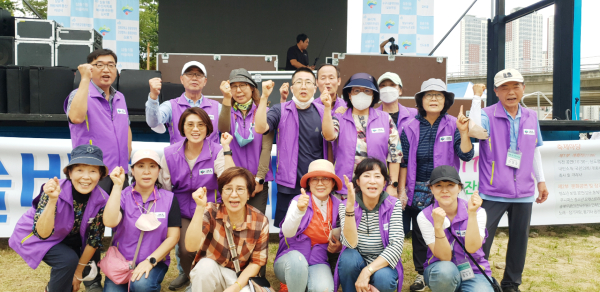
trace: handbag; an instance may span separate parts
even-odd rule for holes
[[[227,225],[231,225],[228,221],[226,225],[225,223],[226,238],[228,242],[228,247],[230,251],[236,274],[238,278],[241,273],[238,256],[234,240],[231,231]],[[249,282],[249,287],[252,292],[273,292],[275,291],[271,286],[270,282],[263,276],[258,276],[254,277],[250,277]]]
[[[459,239],[458,239],[454,233],[450,232],[455,239],[463,249],[465,253],[469,256],[470,260],[476,265],[478,269],[486,278],[492,287],[494,291],[495,292],[502,292],[501,286],[500,285],[495,278],[491,277],[491,278],[486,274],[473,257],[466,249]],[[450,228],[447,229],[450,230]]]
[[[118,249],[118,247],[112,245],[112,239],[111,244],[105,256],[98,264],[98,265],[109,279],[118,285],[129,283],[133,272],[136,266],[136,262],[141,244],[144,235],[144,231],[141,231],[134,256],[133,261],[127,261]],[[152,201],[149,205],[149,209],[154,202]]]

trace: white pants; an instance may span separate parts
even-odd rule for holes
[[[206,258],[202,258],[190,272],[191,287],[193,292],[222,292],[229,287],[236,284],[237,278],[235,271],[220,265],[214,260]],[[251,292],[249,285],[242,288],[241,292]]]

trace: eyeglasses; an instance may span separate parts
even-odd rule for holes
[[[293,82],[293,86],[301,87],[303,84],[307,87],[313,87],[315,85],[313,81],[309,80],[304,80],[300,79]]]
[[[357,95],[363,92],[367,95],[372,96],[373,94],[373,90],[365,88],[354,88],[351,90],[351,94],[353,95]]]
[[[332,180],[331,178],[327,177],[323,177],[319,178],[315,177],[314,178],[310,178],[309,183],[317,185],[319,184],[319,182],[323,184],[324,185],[329,184]]]
[[[228,195],[232,194],[234,189],[233,187],[225,186],[223,189],[223,193],[227,195]],[[240,195],[244,195],[247,191],[247,189],[243,187],[239,187],[235,188],[237,194]]]
[[[231,88],[232,91],[237,91],[238,88],[243,91],[244,90],[248,87],[248,84],[246,83],[241,83],[243,84],[236,85],[232,85]]]
[[[186,72],[188,73],[184,73],[185,76],[191,79],[195,77],[199,79],[203,79],[205,76],[204,74],[200,73],[190,72]]]
[[[191,123],[186,123],[185,126],[186,128],[193,129],[194,127],[198,127],[198,129],[203,130],[207,129],[206,128],[206,125],[203,123],[199,123],[195,124],[190,122]]]
[[[427,93],[424,95],[424,99],[429,100],[433,100],[435,98],[437,100],[444,100],[445,98],[445,96],[443,94],[439,93],[434,94],[432,93]]]
[[[102,63],[101,63],[90,64],[93,66],[94,66],[100,70],[102,70],[106,67],[108,66],[109,69],[112,70],[116,68],[116,64],[114,63],[110,63],[106,64]]]

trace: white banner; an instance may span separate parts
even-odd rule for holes
[[[588,141],[563,141],[545,142],[541,149],[545,176],[550,194],[548,200],[542,204],[534,204],[531,225],[547,225],[593,223],[600,222],[600,150],[600,140]],[[29,208],[34,197],[38,195],[42,184],[54,176],[65,178],[62,169],[68,164],[72,141],[65,139],[4,138],[0,139],[0,237],[9,237],[20,216]],[[475,158],[470,162],[461,164],[460,174],[465,185],[465,191],[468,196],[478,189],[478,145],[475,145]],[[133,151],[140,149],[155,149],[160,155],[169,143],[145,142],[137,142],[133,141]],[[501,222],[501,226],[507,226],[507,221],[505,216]],[[271,208],[269,204],[266,215],[271,218]],[[270,232],[275,232],[279,229],[272,227]]]

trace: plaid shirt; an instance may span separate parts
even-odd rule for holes
[[[267,263],[268,249],[269,225],[267,217],[250,205],[246,205],[247,209],[246,221],[240,226],[236,226],[232,233],[236,246],[241,269],[243,270],[249,263],[253,263],[263,267]],[[202,258],[206,257],[214,260],[222,266],[235,270],[228,247],[225,229],[225,222],[228,222],[226,207],[222,204],[208,203],[204,216],[204,220],[202,230],[206,238],[200,252],[198,252],[194,261],[194,265]]]

